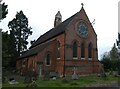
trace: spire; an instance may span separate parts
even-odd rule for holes
[[[62,16],[59,10],[55,16],[54,24],[54,28],[55,27],[61,23],[62,21]]]

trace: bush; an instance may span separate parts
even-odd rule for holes
[[[27,83],[31,83],[33,78],[35,79],[35,76],[33,71],[29,70],[27,73],[26,71],[25,78],[24,82]]]

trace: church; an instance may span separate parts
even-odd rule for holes
[[[19,71],[20,69],[21,74],[23,74],[29,70],[31,70],[37,74],[39,78],[40,77],[44,77],[46,73],[50,74],[48,75],[56,73],[57,76],[61,77],[69,75],[72,75],[74,72],[75,71],[77,75],[95,74],[100,73],[100,70],[101,64],[98,59],[97,37],[97,35],[84,9],[83,5],[82,4],[81,10],[76,13],[62,22],[62,16],[59,10],[55,16],[54,25],[54,27],[44,34],[40,36],[24,54],[17,58],[17,61],[16,66]]]

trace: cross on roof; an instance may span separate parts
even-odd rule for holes
[[[82,8],[84,6],[83,2],[82,4],[81,2]]]

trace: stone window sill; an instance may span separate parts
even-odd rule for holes
[[[80,58],[83,60],[85,60],[85,58]]]
[[[78,58],[77,57],[73,57],[73,59],[77,60]]]
[[[92,60],[92,58],[88,58],[88,60]]]
[[[60,58],[57,58],[57,60],[60,60]]]

